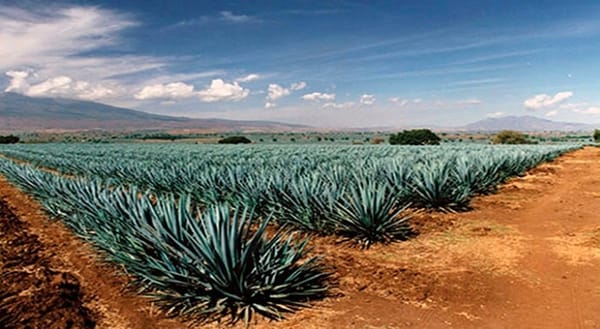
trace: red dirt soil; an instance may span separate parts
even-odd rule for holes
[[[312,243],[316,252],[324,255],[326,263],[335,269],[338,286],[332,290],[332,296],[279,322],[256,321],[254,328],[544,328],[600,328],[600,168],[600,149],[590,147],[566,155],[502,186],[497,194],[476,198],[472,204],[475,210],[458,214],[421,214],[416,222],[422,234],[409,241],[362,250],[338,243],[335,238],[315,238]],[[98,328],[185,328],[186,324],[164,318],[144,298],[136,296],[126,288],[127,277],[121,274],[118,268],[102,263],[90,247],[78,240],[59,223],[46,218],[37,203],[4,181],[0,179],[0,199],[5,199],[19,217],[62,265],[61,270],[69,272],[79,281],[84,296],[93,296],[93,301],[85,304],[97,316]],[[218,324],[209,324],[202,328],[223,328]]]
[[[0,200],[0,322],[3,328],[46,328],[50,329],[69,328],[81,328],[90,329],[95,327],[94,317],[90,310],[83,305],[83,296],[79,280],[70,273],[52,269],[52,261],[35,235],[29,233],[25,224],[14,215],[8,207],[6,203]]]

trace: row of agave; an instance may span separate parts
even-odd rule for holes
[[[329,273],[318,257],[308,257],[307,240],[295,238],[293,233],[283,229],[271,234],[266,233],[269,217],[258,220],[251,210],[244,208],[233,209],[228,205],[213,205],[202,210],[195,209],[188,196],[163,195],[157,198],[132,186],[114,186],[107,188],[110,183],[99,180],[69,179],[0,159],[0,171],[16,184],[39,200],[50,214],[61,219],[80,237],[89,241],[103,252],[109,260],[122,264],[128,272],[135,275],[140,291],[152,297],[171,314],[177,314],[195,321],[220,320],[229,316],[232,323],[242,320],[248,325],[253,315],[258,314],[274,319],[281,318],[283,314],[307,305],[310,300],[327,294]]]
[[[506,178],[519,174],[541,162],[549,160],[576,146],[572,145],[500,147],[496,146],[446,147],[316,147],[312,146],[284,147],[225,147],[174,145],[171,150],[163,145],[132,146],[128,145],[91,146],[93,148],[77,145],[40,146],[25,145],[1,150],[8,156],[28,161],[36,165],[54,168],[64,173],[116,180],[120,184],[131,184],[160,193],[189,193],[199,202],[205,205],[224,202],[247,206],[262,205],[274,196],[289,194],[288,185],[294,189],[321,184],[335,196],[337,190],[359,188],[366,179],[389,185],[393,198],[417,207],[451,209],[467,208],[471,196],[491,191]]]
[[[322,148],[298,147],[288,152],[292,158],[275,159],[248,156],[246,149],[232,148],[246,153],[238,163],[224,161],[221,154],[232,154],[224,148],[218,154],[213,147],[206,152],[225,162],[223,166],[207,166],[194,171],[195,166],[177,166],[158,161],[157,169],[145,165],[143,161],[139,166],[128,165],[112,166],[113,158],[105,159],[106,166],[94,163],[96,155],[106,156],[105,150],[81,149],[73,155],[58,152],[58,156],[53,156],[38,148],[24,154],[25,149],[14,149],[7,155],[28,160],[35,164],[48,166],[66,158],[72,168],[91,169],[92,177],[96,175],[114,180],[117,185],[126,184],[152,190],[156,193],[171,193],[189,195],[200,208],[226,203],[235,208],[252,208],[261,216],[274,215],[276,221],[306,231],[322,234],[340,234],[366,247],[376,242],[387,242],[408,237],[410,233],[404,211],[408,207],[451,210],[468,208],[469,200],[475,195],[489,192],[507,178],[519,174],[541,162],[549,160],[576,146],[570,145],[557,146],[527,147],[525,152],[520,148],[495,148],[491,154],[489,148],[443,148],[411,147],[404,149],[421,155],[410,167],[404,158],[380,159],[362,159],[355,156],[365,153],[361,149],[344,147],[332,154],[330,163],[317,163],[311,159],[321,157]],[[137,161],[141,154],[157,161],[156,154],[164,154],[166,158],[174,157],[161,150],[152,156],[153,147],[147,147],[129,156]],[[269,155],[274,150],[258,148],[256,154]],[[349,159],[361,165],[350,169]],[[95,168],[111,168],[105,176],[106,171],[95,171]],[[383,154],[393,155],[389,148],[383,148]],[[183,152],[185,160],[194,158]],[[86,158],[86,162],[77,159],[77,155]],[[145,175],[139,170],[147,170]]]

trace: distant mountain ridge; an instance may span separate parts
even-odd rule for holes
[[[472,132],[480,131],[493,132],[504,130],[513,130],[530,132],[549,131],[559,131],[563,132],[576,131],[590,131],[600,127],[600,123],[596,125],[590,124],[561,122],[549,120],[532,116],[503,116],[505,117],[493,118],[489,118],[474,122],[457,129]]]
[[[52,130],[129,129],[195,129],[216,131],[239,130],[283,130],[304,128],[304,126],[276,122],[260,121],[241,121],[218,119],[198,119],[160,115],[112,106],[96,102],[57,98],[30,97],[14,93],[0,93],[0,131],[29,131]]]

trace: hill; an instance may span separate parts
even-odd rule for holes
[[[197,119],[160,115],[112,106],[96,102],[57,98],[44,98],[30,97],[14,93],[0,93],[0,131],[33,131],[56,130],[88,130],[97,129],[118,130],[141,129],[189,129],[214,131],[245,130],[286,130],[303,128],[303,126],[275,122],[261,121],[241,121],[217,119]]]
[[[507,117],[493,118],[489,118],[472,123],[458,129],[471,132],[478,131],[493,132],[503,130],[512,130],[533,132],[538,131],[590,131],[597,127],[593,125],[579,123],[559,122],[540,118],[532,116],[505,116]]]

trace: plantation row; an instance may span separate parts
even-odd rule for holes
[[[255,313],[274,319],[282,318],[282,312],[289,312],[303,306],[311,299],[321,297],[326,293],[328,275],[318,258],[309,258],[305,249],[307,240],[294,241],[290,233],[282,230],[268,236],[264,233],[270,218],[262,218],[260,223],[249,209],[232,209],[227,205],[209,207],[201,212],[193,208],[187,196],[164,196],[156,198],[132,186],[107,189],[104,181],[66,178],[0,159],[0,171],[19,187],[39,200],[50,215],[59,218],[79,236],[103,251],[108,260],[123,265],[129,274],[133,274],[140,292],[149,295],[170,314],[176,314],[195,321],[208,321],[230,316],[232,323],[243,319],[247,324]]]
[[[89,147],[74,144],[26,145],[5,146],[0,151],[9,157],[27,161],[35,165],[54,169],[64,174],[113,180],[115,184],[130,184],[159,193],[189,193],[194,201],[204,205],[224,202],[256,208],[260,213],[271,213],[279,205],[309,202],[310,196],[327,203],[338,203],[349,193],[364,190],[366,184],[376,190],[383,189],[386,195],[399,203],[425,208],[464,209],[473,195],[487,193],[509,177],[518,175],[542,162],[550,160],[579,146],[575,145],[530,146],[445,146],[439,147],[353,146],[203,146],[179,144],[141,144],[108,145]],[[323,223],[313,223],[321,231]],[[294,214],[300,209],[290,209]]]
[[[312,146],[276,147],[253,146],[139,145],[23,145],[3,146],[0,150],[7,158],[0,158],[0,172],[40,201],[50,214],[61,219],[79,235],[103,250],[110,259],[121,264],[137,278],[140,289],[155,298],[171,312],[203,320],[217,319],[230,314],[232,321],[248,320],[255,313],[278,319],[282,312],[291,311],[326,293],[328,274],[318,258],[310,258],[305,248],[306,240],[296,241],[290,229],[343,236],[364,246],[406,238],[409,232],[405,211],[407,207],[458,209],[467,207],[471,196],[492,191],[501,181],[580,146],[574,145],[545,146],[381,147],[316,147]],[[274,222],[283,228],[275,234],[265,234],[267,225]],[[55,169],[66,176],[45,171],[38,167]],[[8,158],[23,160],[30,164],[17,164]]]

